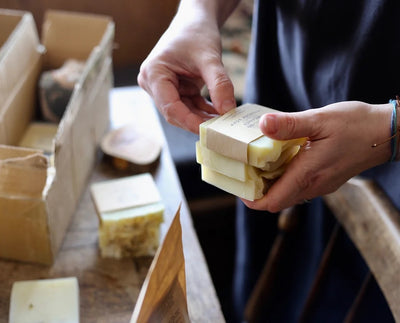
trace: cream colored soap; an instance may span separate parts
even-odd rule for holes
[[[196,144],[196,154],[197,162],[202,165],[202,179],[211,184],[237,196],[250,200],[259,199],[265,194],[272,182],[282,175],[291,161],[299,151],[301,146],[306,142],[305,138],[282,141],[272,139],[263,135],[258,126],[259,118],[264,114],[270,112],[280,112],[275,110],[256,105],[248,104],[239,107],[221,116],[216,117],[205,122],[200,125],[200,140]]]
[[[266,192],[274,180],[281,176],[286,169],[287,163],[271,171],[263,171],[254,167],[242,163],[213,152],[203,147],[199,143],[196,145],[197,151],[197,161],[201,164],[202,174],[202,180],[203,180],[227,192],[249,200],[253,200],[261,198]],[[287,162],[297,153],[296,149],[287,149]]]
[[[70,277],[66,278],[61,278],[37,280],[14,282],[11,293],[9,316],[9,323],[31,323],[35,322],[56,323],[79,323],[79,287],[77,277]]]
[[[91,192],[100,221],[99,226],[99,244],[101,255],[105,257],[120,258],[129,257],[150,256],[154,255],[159,245],[160,231],[160,226],[163,221],[164,206],[157,188],[152,176],[150,173],[147,173],[114,180],[110,180],[93,184],[91,188]]]
[[[198,163],[204,165],[208,168],[218,172],[226,176],[231,177],[243,182],[247,180],[251,176],[250,171],[252,167],[241,162],[212,151],[200,144],[200,141],[196,141],[196,159]]]
[[[159,245],[160,233],[160,225],[163,221],[164,205],[160,202],[143,206],[104,213],[100,214],[101,224],[99,231],[99,244],[102,257],[122,258],[127,257],[134,257],[154,255]]]
[[[258,119],[252,121],[252,127],[249,126],[248,131],[252,131],[257,137],[247,143],[247,159],[246,164],[263,169],[268,170],[268,163],[277,161],[285,150],[293,146],[301,146],[306,142],[306,138],[302,138],[282,141],[272,139],[262,134],[258,127]],[[246,129],[237,127],[236,119],[234,117],[225,119],[223,125],[228,124],[220,129],[221,133],[213,136],[213,151],[219,153],[236,160],[242,161],[240,155],[235,156],[235,152],[243,145],[236,144],[242,140],[245,142],[249,137],[246,134]],[[205,147],[210,148],[211,143],[207,142],[209,127],[217,122],[221,122],[221,115],[201,123],[199,128],[200,138],[200,144]],[[279,111],[255,105],[245,105],[237,108],[244,111],[249,107],[257,107],[261,112],[255,115],[261,115],[264,113],[279,112]],[[241,135],[239,133],[238,138],[233,139],[233,136],[236,136],[236,130],[243,133],[243,138],[239,139]],[[216,146],[214,142],[219,142]],[[241,114],[237,117],[240,119]]]
[[[254,179],[257,177],[261,176],[267,179],[273,179],[283,174],[288,164],[297,153],[299,149],[299,146],[292,146],[284,150],[281,155],[276,161],[267,163],[264,167],[264,169],[260,169],[250,165],[244,164],[244,163],[227,157],[210,150],[203,146],[202,146],[199,141],[196,144],[196,158],[198,163],[207,166],[207,167],[224,175],[243,182],[249,179]]]
[[[223,190],[227,192],[242,198],[253,201],[262,197],[266,192],[269,187],[270,183],[269,181],[260,176],[254,179],[250,179],[244,182],[238,180],[224,175],[213,170],[204,165],[201,165],[202,180]]]
[[[31,148],[43,150],[46,154],[52,154],[54,151],[54,139],[58,130],[58,124],[51,123],[37,122],[32,122],[28,127],[18,145],[21,147]]]
[[[259,168],[267,170],[269,169],[269,163],[277,162],[285,151],[291,147],[295,147],[297,153],[301,145],[302,145],[306,142],[306,138],[302,138],[285,141],[281,141],[275,140],[264,136],[250,143],[248,147],[248,163],[253,166]]]

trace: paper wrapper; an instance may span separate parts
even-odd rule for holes
[[[182,231],[180,221],[180,208],[179,208],[162,243],[153,260],[141,290],[131,319],[131,323],[142,323],[185,322],[190,322],[187,305],[185,269],[185,264],[182,241]]]

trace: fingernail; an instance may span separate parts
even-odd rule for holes
[[[277,133],[278,129],[278,124],[276,116],[268,114],[264,117],[263,124],[265,131],[270,134],[274,134]]]
[[[226,100],[222,102],[222,112],[225,113],[231,110],[236,107],[236,102],[233,100]]]

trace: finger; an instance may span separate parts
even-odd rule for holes
[[[199,131],[199,124],[204,121],[204,117],[200,117],[199,115],[191,113],[190,109],[181,101],[181,98],[177,89],[177,83],[164,76],[153,82],[150,90],[154,99],[155,104],[168,122],[174,125],[197,134]]]
[[[210,102],[200,95],[196,95],[196,96],[185,97],[184,95],[182,98],[182,102],[189,108],[191,112],[196,114],[204,118],[208,118],[213,117],[218,115],[218,113],[215,109],[212,103]]]
[[[178,92],[179,92],[181,96],[191,96],[200,95],[202,87],[203,87],[204,83],[199,79],[191,79],[184,77],[180,77],[179,80],[179,85]]]
[[[201,73],[209,92],[211,100],[215,108],[219,114],[223,114],[227,112],[236,107],[236,101],[234,95],[234,89],[233,85],[222,64],[220,60],[215,60],[215,61],[205,65]]]
[[[284,209],[300,203],[306,198],[303,195],[304,191],[301,190],[299,186],[293,184],[292,179],[286,180],[284,174],[280,179],[276,181],[266,194],[260,199],[253,201],[243,200],[244,203],[250,208],[258,210],[266,210],[273,213],[278,212]]]
[[[269,113],[262,116],[259,121],[259,127],[264,134],[269,137],[280,140],[286,140],[304,137],[314,138],[320,133],[321,125],[318,121],[318,113],[314,110],[308,110],[306,111],[291,113]]]

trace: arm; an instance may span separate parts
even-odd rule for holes
[[[198,134],[198,127],[200,123],[217,114],[221,114],[235,107],[234,88],[221,62],[221,44],[219,28],[237,5],[238,0],[183,0],[180,4],[176,15],[168,28],[155,47],[143,63],[138,76],[138,84],[152,96],[157,107],[166,119],[170,123]],[[212,103],[204,99],[201,95],[201,89],[205,84],[208,88]]]
[[[251,208],[276,212],[285,208],[312,198],[333,192],[349,179],[365,170],[384,163],[390,159],[391,153],[390,143],[385,141],[390,135],[390,131],[392,104],[373,105],[354,101],[336,103],[322,108],[309,110],[295,113],[267,114],[260,119],[260,127],[264,134],[275,139],[288,139],[302,137],[308,137],[309,141],[292,162],[285,173],[271,188],[263,198],[253,202],[243,201]],[[386,142],[373,148],[372,144]]]

